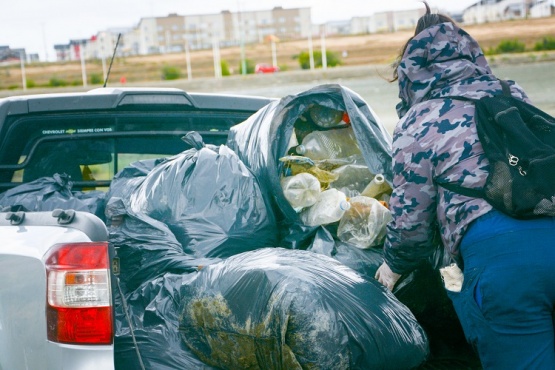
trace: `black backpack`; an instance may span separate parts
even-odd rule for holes
[[[503,94],[476,100],[460,97],[448,97],[453,99],[470,100],[475,103],[476,112],[475,119],[479,138],[490,164],[489,174],[483,189],[474,189],[462,187],[453,183],[439,184],[444,188],[463,195],[485,199],[495,208],[515,218],[527,219],[545,216],[555,216],[555,119],[539,109],[523,101],[511,96],[509,85],[506,81],[500,81],[503,89]]]

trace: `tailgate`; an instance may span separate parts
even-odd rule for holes
[[[47,339],[46,303],[47,289],[47,276],[43,257],[54,244],[62,243],[91,242],[90,236],[97,238],[101,237],[102,231],[97,230],[93,232],[87,230],[106,228],[95,221],[93,215],[77,213],[74,217],[76,228],[70,223],[63,226],[58,224],[58,220],[52,217],[51,211],[39,213],[25,213],[20,223],[6,220],[7,213],[0,213],[0,369],[113,369],[113,345],[80,345],[56,343]]]

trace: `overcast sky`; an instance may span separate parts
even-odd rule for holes
[[[311,7],[312,22],[317,24],[329,21],[347,20],[355,16],[368,16],[377,12],[393,10],[415,9],[423,6],[421,2],[416,0],[260,0],[75,0],[0,0],[0,46],[8,46],[12,48],[25,48],[27,53],[39,53],[41,60],[55,60],[54,44],[67,44],[72,39],[88,38],[100,31],[112,28],[126,28],[136,26],[142,17],[164,17],[171,13],[176,13],[180,15],[215,14],[223,10],[234,12],[241,11],[266,10],[279,6],[286,8]],[[427,0],[431,7],[447,11],[461,11],[478,0]]]

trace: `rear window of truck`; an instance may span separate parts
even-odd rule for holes
[[[201,134],[205,143],[217,145],[225,144],[230,127],[245,120],[250,114],[243,112],[151,112],[147,114],[134,112],[119,115],[107,114],[70,114],[20,118],[12,122],[0,150],[0,192],[24,182],[28,182],[44,176],[51,176],[55,173],[66,173],[70,175],[76,189],[86,189],[107,190],[110,181],[115,174],[133,162],[144,159],[163,158],[179,153],[190,148],[181,138],[192,130]]]

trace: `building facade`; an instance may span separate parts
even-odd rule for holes
[[[421,8],[411,10],[379,12],[366,17],[355,17],[351,19],[351,34],[365,34],[370,33],[393,32],[408,29],[414,29],[419,18],[425,13],[425,9]]]
[[[481,0],[466,9],[463,14],[463,20],[465,24],[476,24],[492,22],[496,22],[514,19],[521,19],[531,17],[548,17],[553,15],[553,4],[552,0]]]
[[[57,61],[78,60],[82,54],[87,58],[101,58],[111,56],[115,46],[118,34],[122,34],[117,51],[117,56],[141,55],[182,52],[187,48],[191,50],[211,49],[216,43],[221,47],[235,46],[243,44],[264,42],[268,37],[274,37],[281,40],[288,40],[308,37],[312,30],[311,13],[310,8],[303,8],[285,9],[281,7],[276,7],[270,10],[237,12],[223,11],[217,14],[187,15],[170,14],[165,17],[154,17],[142,18],[137,26],[129,29],[109,30],[100,32],[88,40],[72,40],[68,45],[55,45]]]

